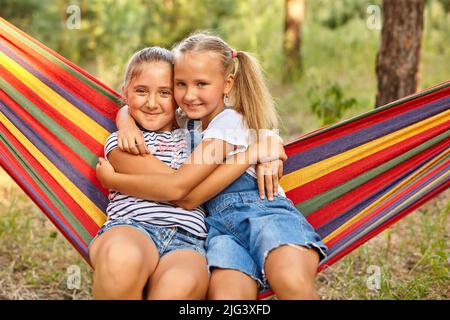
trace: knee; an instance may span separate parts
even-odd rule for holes
[[[105,279],[109,280],[108,282],[115,286],[127,283],[128,282],[136,282],[144,270],[144,254],[140,248],[118,244],[114,244],[105,248],[98,260],[97,265],[96,272]]]
[[[284,270],[281,268],[276,276],[272,276],[272,279],[269,279],[269,282],[275,293],[278,299],[308,299],[306,300],[318,299],[318,297],[315,286],[315,278],[306,275],[301,272],[294,272],[290,269]]]
[[[187,274],[184,272],[173,272],[162,275],[161,278],[156,281],[150,289],[149,299],[161,299],[165,300],[169,299],[174,300],[201,299],[205,298],[208,285],[208,277],[207,273],[203,274]]]
[[[242,286],[244,287],[236,287],[224,286],[210,285],[207,295],[208,300],[256,300],[257,296],[257,288],[253,288]]]

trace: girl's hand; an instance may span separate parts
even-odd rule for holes
[[[279,159],[283,161],[286,161],[288,157],[287,156],[284,149],[283,142],[278,136],[270,135],[272,136],[266,136],[260,137],[259,142],[255,146],[257,149],[257,158],[258,163],[264,163],[277,160]]]
[[[99,158],[99,160],[96,166],[96,174],[98,179],[101,183],[104,188],[110,189],[111,187],[111,179],[115,173],[115,171],[112,165],[106,160],[102,158]]]
[[[138,128],[134,119],[129,112],[129,108],[127,104],[118,111],[116,118],[116,122],[118,130],[118,146],[122,151],[133,154],[145,156],[146,154],[150,154],[150,151],[147,149],[143,135],[140,129]]]
[[[264,199],[267,190],[267,198],[272,201],[274,196],[278,195],[278,191],[279,181],[281,179],[283,172],[283,161],[279,159],[268,162],[257,164],[256,169],[258,188],[260,195],[261,199]]]
[[[144,156],[150,153],[146,146],[144,138],[142,132],[138,127],[134,125],[135,126],[124,129],[118,131],[118,146],[122,151],[136,155],[140,155]]]
[[[258,188],[261,198],[264,199],[266,191],[269,200],[273,200],[273,195],[278,195],[278,185],[283,173],[283,161],[287,160],[287,156],[285,152],[282,139],[275,135],[261,136],[257,147],[258,149],[258,162],[261,162],[256,167],[257,178],[258,184]]]

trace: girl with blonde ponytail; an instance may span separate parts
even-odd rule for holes
[[[234,90],[233,88],[232,92],[235,100],[234,109],[238,112],[242,114],[249,128],[258,130],[263,129],[278,129],[278,117],[274,106],[274,102],[269,92],[264,80],[259,63],[252,55],[244,51],[234,51],[238,63],[236,63]]]
[[[279,174],[263,177],[260,168],[273,167],[282,168],[278,159],[286,160],[285,152],[278,153],[281,140],[275,135],[260,134],[277,128],[278,122],[273,100],[266,86],[261,69],[256,59],[247,52],[234,50],[220,37],[200,31],[188,37],[174,47],[174,98],[181,110],[177,119],[181,129],[196,126],[193,120],[197,120],[197,128],[201,133],[201,142],[182,166],[173,174],[126,175],[116,173],[104,163],[97,168],[97,175],[105,186],[129,194],[156,201],[171,201],[188,209],[202,203],[208,212],[206,220],[208,233],[205,245],[208,264],[211,275],[207,298],[214,299],[256,299],[259,290],[263,290],[270,286],[279,299],[316,299],[315,278],[320,259],[325,258],[327,249],[314,229],[297,210],[278,185]],[[118,118],[118,127],[125,131],[133,130],[124,108]],[[270,163],[255,166],[256,161]],[[252,139],[254,132],[258,138],[255,143]],[[267,199],[263,194],[267,188]]]

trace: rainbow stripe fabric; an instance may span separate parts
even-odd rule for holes
[[[119,95],[84,71],[16,28],[1,18],[0,26],[0,162],[3,167],[42,210],[81,254],[84,258],[88,257],[87,246],[99,228],[106,220],[105,210],[107,203],[107,193],[96,179],[95,166],[98,157],[102,155],[104,142],[111,132],[115,130],[114,118],[119,106]]]
[[[410,96],[354,118],[304,136],[286,146],[286,151],[289,157],[285,164],[284,176],[281,182],[289,197],[323,238],[324,242],[329,248],[329,257],[321,263],[320,269],[333,263],[407,214],[449,187],[450,183],[450,81],[414,95]]]
[[[442,191],[449,187],[450,103],[450,81],[350,119],[305,135],[286,145],[286,151],[289,157],[285,164],[284,176],[281,183],[288,196],[320,234],[329,248],[329,257],[320,265],[320,269],[330,265]],[[84,258],[88,260],[87,246],[106,219],[107,191],[102,188],[95,175],[95,164],[103,152],[103,144],[109,133],[115,130],[114,118],[119,106],[119,95],[78,67],[2,19],[0,23],[0,164],[33,200]]]

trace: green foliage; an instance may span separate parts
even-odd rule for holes
[[[441,4],[443,8],[447,14],[450,13],[450,0],[438,0]]]
[[[375,1],[367,2],[359,0],[342,0],[338,1],[328,0],[313,1],[321,3],[315,3],[317,10],[318,19],[322,25],[330,29],[335,29],[341,27],[353,19],[363,19],[366,15],[366,10],[369,5],[379,5],[381,1]]]
[[[217,29],[220,25],[220,21],[234,14],[237,8],[232,0],[209,1],[191,0],[170,0],[160,1],[146,0],[138,1],[116,0],[82,0],[70,2],[65,0],[50,0],[43,2],[39,0],[32,0],[16,1],[6,0],[2,6],[2,16],[37,39],[75,63],[81,65],[90,72],[101,76],[104,81],[119,90],[123,71],[128,58],[136,51],[145,46],[161,46],[170,48],[175,42],[180,40],[197,29]],[[80,29],[70,29],[66,27],[66,22],[70,15],[67,11],[68,4],[79,6],[81,13],[81,22]]]
[[[260,59],[282,120],[282,134],[286,140],[325,125],[356,115],[373,108],[376,86],[375,59],[379,44],[380,30],[369,30],[366,23],[368,16],[365,10],[369,4],[381,5],[383,0],[307,0],[305,21],[302,31],[302,49],[304,77],[283,85],[283,60],[282,51],[284,0],[137,0],[133,1],[119,0],[1,0],[1,16],[117,90],[120,86],[126,61],[133,52],[145,46],[156,45],[169,47],[196,29],[211,29],[227,40],[235,49],[250,51]],[[450,297],[448,286],[449,276],[448,223],[450,209],[448,202],[444,207],[437,202],[430,203],[429,209],[411,214],[392,229],[392,240],[383,233],[353,252],[331,268],[320,273],[318,279],[321,296],[325,299],[441,299]],[[90,298],[92,271],[71,246],[26,197],[20,198],[11,194],[4,194],[0,199],[0,299],[47,298]],[[422,45],[420,86],[424,88],[448,80],[450,72],[450,29],[449,0],[428,0],[425,12],[425,26]],[[67,290],[65,271],[69,265],[80,265],[83,277],[81,292]],[[373,264],[380,266],[382,274],[380,291],[372,291],[367,288],[367,267]],[[81,11],[81,28],[72,30],[66,27],[67,14],[66,9],[69,4],[79,4]]]
[[[343,91],[341,87],[338,83],[333,83],[324,90],[324,93],[320,92],[320,88],[311,88],[308,94],[311,102],[310,108],[317,116],[321,120],[323,125],[329,125],[338,121],[342,116],[344,112],[352,107],[357,104],[357,100],[354,98],[345,98]]]
[[[310,107],[318,101],[308,93],[313,87],[317,94],[324,94],[333,82],[338,85],[345,97],[353,97],[356,101],[353,107],[334,112],[333,119],[350,117],[372,108],[376,90],[375,59],[379,44],[380,30],[370,30],[367,26],[368,14],[366,10],[369,5],[381,5],[383,0],[307,0],[305,21],[302,30],[302,54],[303,78],[293,78],[289,83],[282,83],[285,69],[282,50],[284,7],[284,0],[250,0],[246,1],[228,0],[138,0],[134,1],[122,0],[2,0],[1,15],[6,19],[115,89],[120,90],[126,62],[133,52],[145,46],[157,45],[170,48],[175,43],[197,29],[209,29],[223,37],[234,48],[251,52],[260,60],[285,125],[282,133],[288,137],[316,129],[323,119],[318,119]],[[447,80],[450,73],[450,45],[450,16],[447,11],[449,0],[429,0],[426,8],[421,63],[421,88]],[[67,29],[66,22],[70,14],[66,12],[69,4],[79,6],[81,11],[81,29]],[[328,100],[322,97],[323,102]]]
[[[45,10],[46,5],[43,1],[37,0],[24,0],[20,1],[14,0],[2,0],[1,5],[1,16],[16,25],[26,25],[32,23],[32,13]]]

